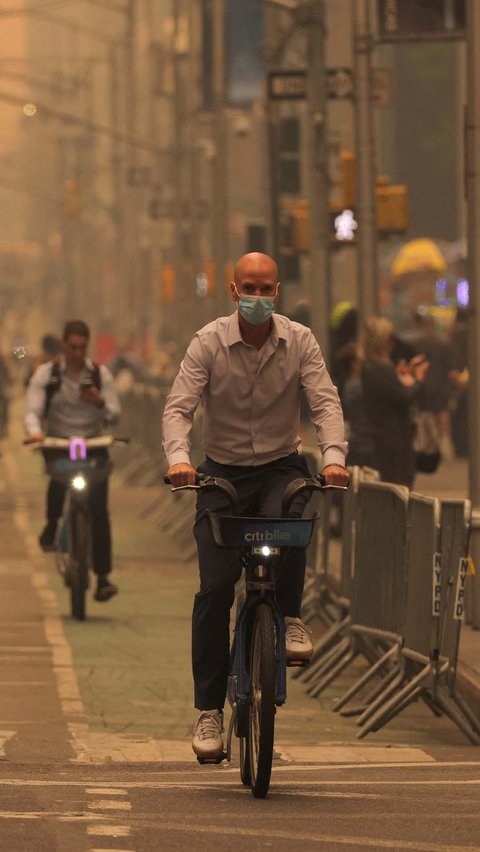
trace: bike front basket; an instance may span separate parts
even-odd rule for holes
[[[66,456],[62,456],[47,463],[47,470],[53,479],[68,484],[73,476],[79,474],[83,474],[88,478],[89,482],[97,482],[106,479],[111,471],[112,465],[110,461],[102,458],[92,458],[84,460],[72,460]]]
[[[258,518],[223,516],[209,511],[208,516],[209,526],[216,545],[225,548],[245,548],[266,546],[287,548],[306,549],[311,539],[314,524],[318,516],[318,512],[310,518]]]

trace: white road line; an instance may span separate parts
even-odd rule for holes
[[[0,819],[16,819],[20,820],[27,819],[31,820],[51,818],[55,817],[62,821],[67,821],[80,822],[96,820],[105,820],[108,816],[100,814],[55,811],[24,812],[8,811],[0,811]]]
[[[416,852],[478,852],[479,847],[464,846],[450,844],[446,845],[430,842],[393,840],[354,836],[300,832],[296,831],[292,832],[269,828],[264,830],[257,827],[250,829],[243,827],[237,827],[236,831],[240,836],[263,837],[271,839],[281,839],[290,840],[297,845],[300,841],[304,841],[336,845],[362,846],[377,849],[412,850]],[[181,832],[195,834],[232,835],[232,825],[221,827],[216,825],[206,826],[196,824],[188,825],[160,821],[158,824],[163,831]]]
[[[130,802],[126,801],[112,800],[107,800],[102,799],[94,801],[88,804],[88,808],[94,810],[98,809],[105,810],[131,810],[132,806]]]
[[[99,795],[117,795],[124,796],[128,795],[128,790],[109,788],[103,787],[97,788],[93,788],[89,787],[84,791],[88,794]]]
[[[49,648],[33,649],[53,656],[53,667],[59,698],[71,737],[71,744],[78,757],[85,750],[82,740],[88,729],[86,715],[74,669],[70,644],[66,640],[56,594],[48,585],[48,577],[46,573],[38,570],[35,566],[38,560],[38,545],[29,528],[27,504],[19,495],[16,488],[18,477],[16,464],[11,453],[5,452],[3,459],[8,477],[13,486],[15,500],[14,523],[22,534],[33,571],[29,576],[40,600],[45,634]]]
[[[128,837],[130,833],[130,827],[123,825],[99,825],[87,826],[87,834],[92,836]]]
[[[4,730],[0,730],[0,759],[5,758],[5,746],[8,741],[14,737],[17,733],[16,731]]]
[[[347,786],[351,787],[416,786],[480,786],[480,778],[470,779],[457,779],[453,778],[432,780],[423,779],[405,780],[398,779],[372,780],[364,780],[348,779],[342,780],[323,777],[315,780],[292,779],[288,781],[275,779],[272,783],[272,787],[306,787],[326,785],[330,787],[338,787]],[[206,787],[224,788],[241,785],[239,776],[236,772],[234,777],[224,777],[215,779],[209,776],[203,779],[170,780],[160,781],[120,781],[110,782],[113,787],[124,790],[135,789],[166,789],[171,788],[200,790]],[[10,779],[0,778],[0,787],[85,787],[85,781],[35,779]],[[331,771],[332,767],[316,767],[320,773],[325,769]],[[102,782],[87,782],[92,787],[97,783],[99,787],[103,786]],[[344,769],[343,766],[336,769]]]

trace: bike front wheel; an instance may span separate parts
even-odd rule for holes
[[[272,611],[267,604],[259,604],[255,610],[251,632],[250,651],[251,702],[249,713],[249,722],[246,743],[251,790],[255,798],[264,798],[267,794],[269,787],[273,757],[276,686],[275,628]]]
[[[71,602],[71,613],[73,618],[80,621],[85,619],[86,612],[85,603],[85,596],[88,585],[88,560],[89,528],[86,513],[77,510],[71,514],[70,520],[71,528],[71,549],[69,578]]]

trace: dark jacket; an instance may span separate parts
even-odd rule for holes
[[[413,447],[414,427],[411,409],[414,402],[422,395],[422,384],[418,382],[408,388],[400,381],[392,364],[376,361],[366,361],[362,369],[362,379],[366,408],[371,423],[376,455],[382,480],[412,487],[415,470],[415,456]]]

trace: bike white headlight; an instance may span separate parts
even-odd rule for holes
[[[84,491],[87,485],[87,481],[83,475],[77,474],[72,480],[71,484],[74,489],[78,491]]]
[[[270,547],[266,546],[261,547],[261,551],[264,556],[268,556],[271,554],[271,550]]]

